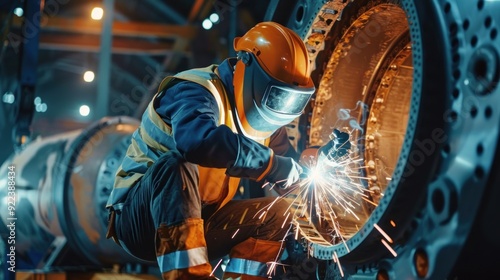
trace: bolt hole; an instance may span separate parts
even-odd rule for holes
[[[477,6],[478,10],[482,10],[484,6],[484,0],[479,0]]]
[[[449,13],[451,9],[451,4],[447,2],[444,7],[444,9],[445,13]]]
[[[450,153],[451,149],[450,145],[449,144],[445,144],[442,149],[443,153],[446,155],[448,155]]]
[[[453,98],[457,99],[460,95],[460,93],[459,89],[455,88],[452,93]]]
[[[476,78],[480,80],[485,78],[487,74],[488,67],[487,63],[489,63],[483,58],[479,59],[477,59],[474,65],[473,72]]]
[[[478,112],[478,111],[477,107],[473,106],[471,109],[470,114],[472,118],[475,118],[477,116]]]
[[[458,69],[456,69],[453,73],[454,78],[457,80],[460,78],[461,74],[460,70]]]
[[[448,120],[451,122],[455,122],[458,118],[458,113],[455,111],[451,111],[449,115],[448,116]]]
[[[468,29],[470,24],[469,20],[466,19],[466,21],[465,19],[462,26],[464,30],[467,30]]]
[[[435,189],[432,194],[432,205],[435,212],[435,213],[440,214],[444,209],[445,201],[445,197],[442,190],[440,189]]]
[[[471,40],[471,46],[474,47],[477,45],[478,41],[478,40],[477,36],[473,36]]]
[[[492,115],[493,111],[491,107],[489,105],[488,107],[486,107],[485,112],[485,116],[488,120]]]
[[[108,187],[104,187],[101,189],[101,193],[107,195],[109,195],[111,193],[111,189]]]
[[[477,146],[476,151],[478,155],[482,155],[484,151],[484,148],[482,144],[480,142]]]
[[[497,35],[497,29],[492,29],[490,33],[490,37],[492,40],[496,39]]]
[[[490,46],[484,46],[477,49],[474,53],[469,63],[467,77],[469,82],[469,85],[474,92],[480,95],[485,95],[492,92],[497,87],[500,74],[498,55],[498,51]]]
[[[492,20],[490,16],[488,16],[487,18],[486,16],[485,22],[485,24],[484,22],[486,28],[489,28],[491,26],[492,22]]]
[[[304,6],[302,5],[298,7],[296,14],[296,20],[298,23],[302,22],[302,21],[304,17]]]

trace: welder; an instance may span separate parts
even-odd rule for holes
[[[215,279],[210,261],[229,255],[229,261],[224,272],[224,279],[268,279],[268,265],[280,259],[283,240],[291,221],[287,221],[288,202],[280,200],[269,207],[275,197],[263,197],[237,200],[233,199],[242,179],[262,183],[280,183],[285,187],[292,185],[299,179],[301,168],[296,162],[297,154],[289,140],[284,126],[300,116],[315,90],[310,74],[310,64],[306,48],[300,37],[291,30],[275,22],[264,22],[258,24],[242,36],[233,40],[237,57],[207,67],[188,70],[165,78],[144,113],[139,127],[132,135],[131,143],[116,175],[115,184],[107,204],[110,214],[108,233],[122,248],[137,258],[157,263],[164,279]]]

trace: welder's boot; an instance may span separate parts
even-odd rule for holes
[[[211,276],[211,266],[208,260],[207,250],[204,236],[203,219],[191,218],[181,224],[172,226],[167,226],[163,223],[157,230],[156,242],[157,258],[158,263],[163,280],[194,280],[217,279]]]
[[[282,251],[282,241],[273,241],[259,240],[252,238],[250,238],[232,248],[230,255],[230,259],[224,273],[223,279],[227,280],[231,279],[246,280],[257,280],[268,279],[268,276],[274,273],[275,262],[280,259]]]

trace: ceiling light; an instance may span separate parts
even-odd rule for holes
[[[79,112],[81,116],[85,116],[84,117],[89,115],[90,113],[90,107],[86,105],[81,105],[83,106],[80,106]]]
[[[209,19],[205,19],[202,23],[202,25],[204,29],[209,30],[213,25],[213,24]]]
[[[13,12],[16,16],[21,17],[23,16],[24,12],[22,8],[18,7],[14,9]]]
[[[41,104],[36,104],[36,107],[35,108],[37,112],[46,112],[47,110],[47,104],[45,103],[39,103]]]
[[[7,92],[5,93],[4,94],[2,100],[5,103],[9,104],[13,104],[15,100],[15,95],[11,92]]]
[[[100,7],[94,7],[92,10],[91,14],[91,18],[95,20],[101,20],[103,17],[104,12],[102,8]]]
[[[95,75],[93,71],[86,71],[83,76],[84,81],[89,83],[93,81],[95,77]]]
[[[216,13],[212,13],[209,17],[210,21],[214,22],[212,23],[217,23],[219,20],[219,15]]]

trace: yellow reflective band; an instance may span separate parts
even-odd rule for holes
[[[267,277],[267,266],[265,263],[237,258],[231,258],[225,270],[227,272],[237,274],[242,274],[259,277]]]
[[[178,251],[156,257],[161,273],[167,272],[173,270],[179,269],[183,269],[200,265],[208,263],[207,251],[206,247],[201,247],[182,251]]]

